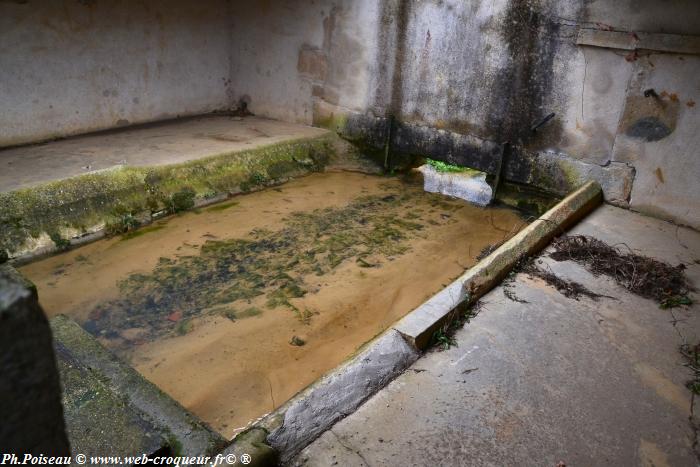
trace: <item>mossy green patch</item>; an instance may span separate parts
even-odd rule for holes
[[[323,170],[333,149],[332,136],[325,135],[320,137],[299,139],[248,150],[223,154],[185,163],[154,167],[125,167],[93,173],[8,193],[0,193],[0,250],[6,250],[12,256],[28,247],[30,239],[39,237],[44,233],[64,235],[64,231],[86,232],[96,226],[105,225],[108,234],[122,234],[138,227],[135,219],[163,211],[178,212],[192,207],[197,199],[209,199],[220,194],[237,193],[313,171]]]
[[[326,116],[320,117],[316,116],[314,123],[317,126],[342,134],[347,126],[348,120],[348,115],[341,113],[331,113]]]
[[[132,211],[127,213],[119,214],[107,220],[105,224],[105,233],[108,235],[116,235],[123,234],[134,231],[140,224]]]
[[[223,305],[221,306],[216,306],[208,311],[215,313],[217,313],[226,318],[234,322],[240,319],[244,319],[259,316],[264,312],[260,308],[254,307],[249,307],[241,311],[237,311],[229,305]]]
[[[224,317],[230,320],[235,322],[237,318],[235,310],[230,309],[223,306],[219,313]]]
[[[176,334],[182,336],[187,334],[193,330],[194,326],[191,320],[187,319],[179,322],[178,323],[175,329]]]
[[[263,313],[261,309],[254,307],[250,307],[240,312],[236,313],[237,318],[242,319],[258,316],[262,314]]]
[[[70,246],[70,242],[69,240],[64,238],[57,232],[52,232],[51,234],[50,232],[50,237],[57,249],[57,250],[62,251],[68,249]]]
[[[191,187],[186,187],[172,194],[166,201],[166,207],[169,213],[173,214],[185,211],[191,209],[195,206],[195,202],[196,192]]]
[[[157,224],[142,228],[138,230],[134,230],[122,235],[121,240],[124,241],[139,237],[147,234],[159,231],[166,228],[166,225],[162,224]]]
[[[207,212],[217,212],[227,210],[236,206],[240,204],[239,203],[235,201],[231,202],[220,203],[207,208],[206,209]]]
[[[170,433],[166,438],[168,447],[170,448],[170,454],[175,457],[180,457],[185,455],[182,444],[176,436]]]
[[[558,166],[562,172],[563,178],[566,182],[566,191],[569,192],[574,190],[578,188],[586,182],[582,178],[580,172],[574,165],[565,160],[560,160]]]
[[[496,195],[496,200],[501,204],[515,208],[520,212],[522,216],[528,219],[539,217],[546,212],[561,199],[544,191],[531,186],[517,184],[509,182],[502,182]]]
[[[314,314],[318,314],[319,313],[315,313],[307,308],[303,310],[295,309],[295,313],[300,323],[305,325],[309,325],[311,324],[311,320]]]
[[[693,304],[693,300],[687,295],[674,295],[664,300],[660,304],[660,308],[665,309],[675,308],[683,306],[690,306]]]
[[[446,173],[464,173],[478,175],[483,173],[479,171],[468,167],[453,165],[440,161],[427,158],[426,162],[429,166],[433,167],[436,171]]]

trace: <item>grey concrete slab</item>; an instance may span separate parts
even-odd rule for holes
[[[509,289],[526,304],[507,298],[501,285],[483,297],[481,313],[455,335],[458,345],[444,352],[430,351],[394,381],[309,446],[293,461],[293,465],[442,465],[556,465],[560,461],[569,466],[622,465],[698,465],[698,458],[693,451],[694,432],[690,423],[691,395],[684,385],[690,375],[677,348],[685,340],[696,343],[700,337],[700,306],[696,304],[687,309],[661,310],[656,303],[631,294],[606,277],[594,277],[580,265],[570,262],[556,262],[544,256],[539,257],[540,266],[609,297],[568,299],[541,280],[517,273]],[[622,243],[645,254],[676,263],[683,260],[693,284],[700,285],[700,233],[606,205],[588,217],[573,232],[591,234],[609,243]]]
[[[271,431],[266,441],[280,454],[281,461],[287,461],[336,422],[356,409],[372,394],[403,371],[418,358],[419,352],[408,344],[397,331],[389,330],[365,347],[351,360],[323,378],[286,404],[281,425]]]
[[[79,447],[83,451],[75,451],[88,455],[110,455],[135,456],[152,453],[161,447],[168,447],[172,452],[190,456],[210,455],[220,450],[227,444],[226,440],[132,368],[104,348],[75,322],[66,316],[60,315],[50,320],[63,388],[63,402],[66,409],[66,421],[72,446]]]
[[[100,374],[76,359],[71,352],[58,341],[55,345],[56,359],[60,374],[63,393],[62,399],[71,452],[88,456],[134,456],[151,455],[163,448],[174,449],[170,444],[169,433],[151,422],[146,416],[128,403],[128,399],[114,391],[103,380]]]
[[[151,124],[137,127],[98,133],[40,144],[0,150],[0,193],[119,166],[155,166],[173,164],[239,151],[301,138],[318,136],[328,132],[322,129],[255,117],[238,118],[221,115],[210,115],[201,117]]]

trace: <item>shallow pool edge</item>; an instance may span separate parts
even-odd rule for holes
[[[248,433],[263,432],[267,434],[266,445],[259,443],[260,449],[274,448],[282,463],[289,461],[305,447],[343,418],[350,414],[414,363],[428,346],[433,333],[443,325],[458,307],[472,304],[498,284],[524,258],[540,251],[556,236],[562,234],[603,202],[602,190],[598,182],[590,181],[569,195],[453,282],[364,346],[345,362],[299,393],[278,409],[264,417],[237,437],[224,453],[239,453]]]

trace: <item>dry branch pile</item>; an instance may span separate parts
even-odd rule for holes
[[[558,261],[572,260],[583,264],[594,274],[598,275],[603,274],[612,278],[619,284],[628,290],[643,297],[655,300],[663,307],[671,307],[681,305],[688,305],[692,302],[687,295],[692,289],[684,272],[685,268],[683,264],[675,266],[647,257],[635,254],[630,250],[625,252],[618,247],[609,245],[592,237],[580,235],[562,237],[554,241],[555,251],[549,256]]]

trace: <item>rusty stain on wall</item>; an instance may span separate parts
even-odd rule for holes
[[[297,67],[299,73],[316,81],[325,82],[328,72],[328,64],[326,55],[321,49],[306,44],[300,49]]]
[[[672,134],[675,129],[679,113],[680,103],[676,94],[663,91],[657,96],[632,95],[628,96],[624,112],[619,127],[619,131],[631,137],[641,139],[649,142],[658,141]]]
[[[660,183],[665,183],[665,181],[662,169],[659,167],[658,166],[655,170],[655,174],[657,178]]]

